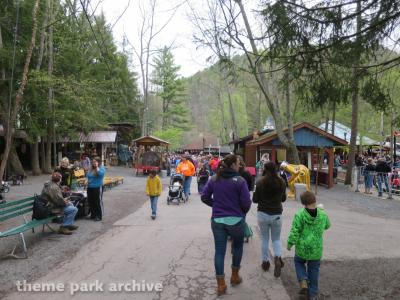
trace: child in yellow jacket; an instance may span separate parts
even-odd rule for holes
[[[158,198],[161,194],[162,190],[162,186],[161,181],[155,170],[151,170],[153,171],[150,171],[149,176],[146,183],[146,195],[150,197],[151,209],[152,213],[151,217],[154,221],[156,217],[157,208],[157,204]]]

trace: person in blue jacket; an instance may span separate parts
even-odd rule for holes
[[[103,213],[102,212],[101,200],[102,196],[102,191],[103,181],[105,173],[105,168],[101,165],[101,161],[100,157],[95,157],[92,161],[92,166],[90,170],[86,174],[88,181],[87,194],[90,210],[90,218],[96,221],[101,221]]]

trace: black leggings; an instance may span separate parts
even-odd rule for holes
[[[101,219],[102,219],[101,197],[102,191],[102,187],[97,187],[99,188],[88,188],[87,191],[88,200],[90,209],[91,217],[91,218],[95,218],[97,217]]]

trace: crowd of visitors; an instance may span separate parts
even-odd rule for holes
[[[398,159],[393,163],[389,156],[380,156],[374,157],[357,155],[355,160],[357,169],[357,174],[358,178],[364,177],[364,193],[368,194],[372,194],[372,189],[374,185],[377,187],[379,197],[383,196],[383,192],[385,191],[389,194],[390,189],[398,175],[397,169],[400,168],[400,162]],[[393,174],[391,182],[389,179],[389,174]],[[383,185],[386,188],[383,191]]]
[[[239,285],[243,280],[239,273],[241,267],[246,233],[249,227],[246,222],[246,215],[250,209],[252,202],[258,205],[257,219],[261,235],[261,269],[267,273],[273,263],[275,277],[280,277],[283,267],[281,234],[283,214],[283,203],[286,199],[286,180],[275,163],[268,161],[262,162],[262,174],[255,185],[254,176],[247,170],[242,157],[231,154],[223,158],[215,155],[190,155],[186,153],[182,155],[171,154],[166,156],[169,173],[181,173],[184,178],[183,191],[187,201],[191,193],[190,187],[193,176],[197,178],[198,190],[202,201],[212,208],[211,219],[211,229],[214,239],[215,254],[214,261],[218,295],[225,294],[227,289],[225,278],[224,262],[228,241],[232,241],[232,258],[230,284],[234,286]],[[294,218],[287,244],[287,249],[295,248],[295,269],[300,287],[300,293],[311,299],[318,297],[318,284],[320,261],[322,257],[323,232],[331,226],[324,208],[317,207],[315,195],[309,191],[301,194],[301,201],[304,207],[297,212]],[[64,194],[65,188],[72,187],[74,166],[70,165],[67,158],[63,158],[59,166],[53,173],[50,181],[45,183],[42,194],[47,200],[54,214],[64,214],[59,233],[69,235],[79,227],[73,224],[78,210]],[[85,156],[80,167],[84,167],[87,180],[87,193],[90,210],[90,218],[100,222],[103,216],[102,199],[102,186],[105,170],[98,156],[89,162]],[[150,200],[151,218],[155,221],[157,214],[157,201],[162,191],[161,181],[155,170],[149,172],[146,184],[145,191]],[[375,166],[369,158],[368,165],[375,170],[388,171],[383,161],[379,159]],[[273,260],[269,255],[269,240],[272,240]],[[382,176],[381,183],[386,181]]]

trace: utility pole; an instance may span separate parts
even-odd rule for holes
[[[381,124],[380,128],[381,134],[380,151],[380,156],[382,157],[383,150],[384,136],[384,122],[383,115],[384,115],[382,111],[381,114]]]

